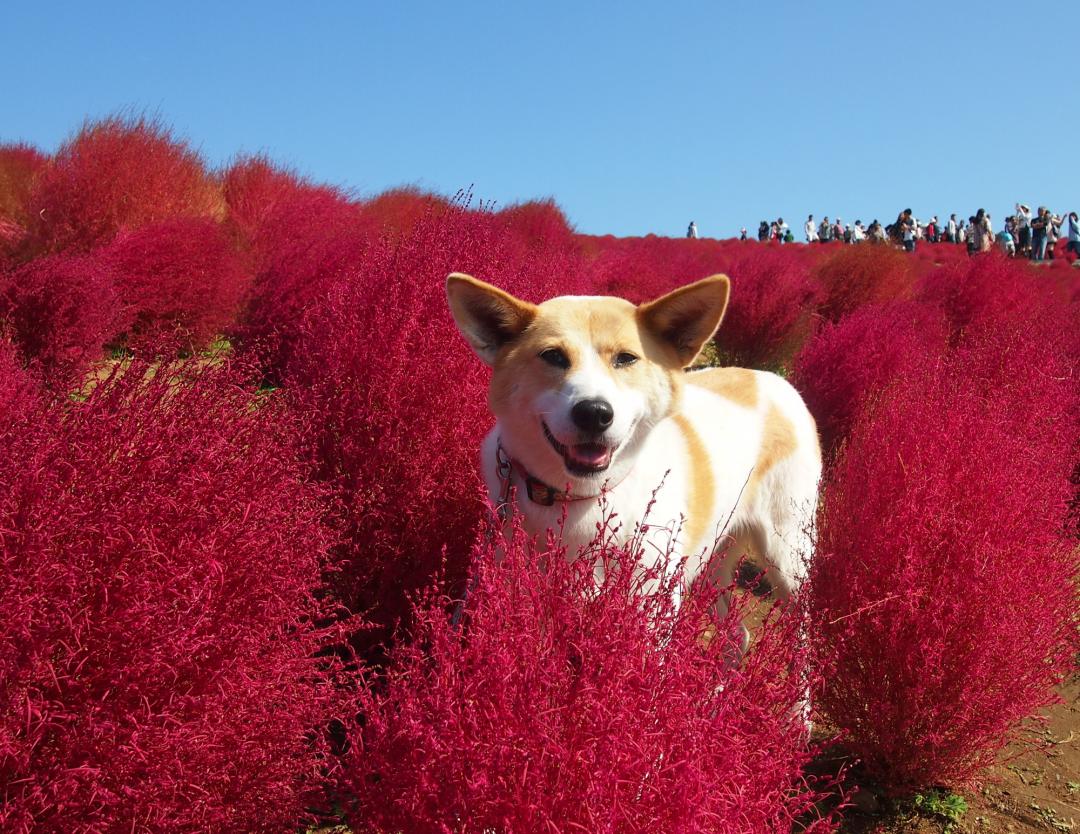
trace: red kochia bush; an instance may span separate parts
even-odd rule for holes
[[[0,828],[7,832],[210,832],[298,830],[320,782],[319,727],[328,719],[336,697],[314,655],[322,640],[310,624],[318,609],[312,599],[326,542],[319,491],[304,482],[289,438],[297,432],[275,400],[254,401],[246,377],[227,367],[151,366],[137,362],[97,386],[86,401],[39,414],[33,431],[8,431],[0,441],[0,706]]]
[[[48,157],[30,145],[22,144],[2,144],[0,148],[0,219],[24,225],[29,215],[27,203],[32,190],[34,179],[48,163]]]
[[[406,235],[411,233],[430,213],[450,209],[450,202],[447,198],[412,187],[405,186],[388,190],[362,202],[363,215],[379,228],[380,233]]]
[[[831,722],[843,729],[862,761],[892,792],[971,781],[1017,735],[1018,723],[1055,699],[1054,688],[1071,668],[1077,647],[1075,626],[1077,563],[1061,532],[1076,437],[1077,379],[1054,353],[1036,341],[1002,330],[940,363],[903,376],[859,416],[825,492],[810,586],[811,632],[823,666],[825,690],[820,703]]]
[[[535,550],[518,536],[505,548],[505,560],[496,567],[496,546],[480,546],[475,554],[478,574],[458,630],[446,615],[448,601],[432,594],[416,610],[416,639],[393,650],[385,687],[365,693],[363,728],[355,733],[343,779],[358,801],[349,818],[354,830],[385,834],[510,834],[545,834],[556,831],[746,834],[791,831],[793,820],[809,812],[805,831],[830,831],[830,821],[811,818],[815,791],[803,779],[805,728],[797,705],[808,673],[797,645],[795,617],[769,618],[741,667],[733,670],[719,637],[707,650],[700,639],[712,593],[703,588],[689,596],[681,609],[672,606],[669,583],[650,591],[650,578],[635,569],[640,553],[594,543],[592,550],[570,562],[564,552]],[[596,585],[593,569],[597,559],[606,559],[605,579]],[[722,622],[718,633],[728,633],[734,622]]]
[[[14,423],[26,420],[36,413],[39,403],[39,398],[33,378],[20,365],[15,346],[0,337],[0,435],[8,437]]]
[[[816,332],[795,357],[792,381],[803,396],[818,425],[824,448],[831,451],[847,436],[852,420],[866,397],[899,379],[918,373],[938,362],[946,347],[947,331],[942,314],[930,305],[906,301],[866,305],[835,323],[826,323]]]
[[[29,222],[29,199],[35,179],[48,162],[48,158],[32,146],[21,144],[0,145],[0,267],[19,248]]]
[[[206,171],[199,156],[158,122],[142,118],[112,117],[85,125],[77,135],[63,144],[48,167],[39,176],[30,199],[30,241],[31,253],[65,251],[84,252],[110,241],[121,229],[131,229],[176,217],[221,217],[223,206],[218,188]]]
[[[905,253],[887,244],[866,243],[839,248],[815,266],[812,272],[814,278],[822,287],[823,296],[819,311],[827,319],[835,321],[864,304],[906,298],[912,291],[912,264]]]
[[[574,234],[569,222],[565,215],[553,199],[522,202],[505,208],[499,214],[507,223],[511,230],[517,234],[529,245],[553,245],[568,249],[575,247]]]
[[[939,306],[945,314],[955,339],[961,339],[965,332],[995,325],[1038,329],[1040,337],[1062,343],[1061,349],[1080,358],[1080,305],[1070,295],[1067,285],[1053,280],[1046,270],[1031,267],[1022,259],[1009,259],[997,251],[948,265],[927,274],[918,285],[918,297]]]
[[[725,244],[714,240],[688,240],[653,236],[637,238],[583,238],[583,244],[587,250],[595,250],[590,268],[590,281],[596,294],[613,294],[639,304],[659,296],[683,284],[721,272],[729,261],[725,257]]]
[[[295,349],[304,312],[321,302],[334,280],[360,262],[367,249],[379,236],[375,225],[347,195],[337,189],[309,184],[288,171],[277,169],[263,158],[238,160],[224,175],[224,193],[229,206],[230,221],[251,261],[254,277],[241,320],[231,333],[240,348],[258,348],[271,378],[279,376]]]
[[[689,240],[649,236],[641,239],[584,238],[581,244],[586,251],[595,251],[590,269],[595,292],[619,295],[637,303],[656,297],[678,286],[717,273],[726,273],[732,278],[732,293],[728,312],[717,336],[717,343],[726,361],[761,367],[783,364],[801,338],[818,291],[808,275],[808,265],[817,251],[803,246],[765,246],[741,241]]]
[[[731,279],[731,296],[728,309],[715,339],[717,346],[728,363],[756,367],[775,367],[788,359],[809,328],[810,314],[819,291],[805,268],[782,247],[757,247],[732,259],[725,269]]]
[[[93,256],[54,255],[39,258],[0,278],[0,313],[25,362],[35,366],[47,384],[57,389],[77,386],[92,362],[102,356],[104,347],[125,325],[125,317],[115,289],[116,275],[108,266]]]
[[[179,218],[122,233],[99,253],[99,257],[115,271],[120,297],[133,323],[127,341],[131,347],[147,346],[160,349],[195,348],[206,345],[234,322],[248,286],[249,276],[230,239],[216,221]]]
[[[446,302],[445,280],[449,271],[466,271],[535,302],[560,293],[581,292],[580,267],[573,255],[552,247],[524,250],[499,217],[458,206],[433,212],[409,235],[383,241],[341,275],[319,306],[311,310],[284,380],[299,410],[312,416],[314,452],[320,476],[333,484],[345,508],[346,543],[340,554],[342,599],[387,626],[405,613],[407,592],[426,586],[445,559],[452,575],[460,577],[483,508],[477,468],[480,440],[493,423],[487,405],[487,371],[457,333]]]

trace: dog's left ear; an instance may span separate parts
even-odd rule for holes
[[[701,280],[673,291],[659,298],[638,307],[637,314],[640,325],[658,339],[673,348],[683,368],[691,364],[707,341],[713,336],[725,312],[729,297],[730,281],[726,275],[719,274]]]
[[[459,330],[479,357],[488,365],[493,365],[500,349],[521,334],[532,321],[536,314],[536,306],[522,301],[495,287],[464,274],[452,273],[447,278],[446,289],[450,309]]]

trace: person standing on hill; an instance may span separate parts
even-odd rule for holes
[[[1015,241],[1010,229],[1010,224],[1007,222],[1013,218],[1007,218],[1006,226],[999,234],[997,238],[999,245],[1008,257],[1015,257]]]
[[[1066,248],[1066,252],[1071,252],[1080,258],[1080,220],[1076,211],[1072,211],[1068,216],[1068,223],[1067,232],[1068,240]]]
[[[973,219],[972,227],[973,243],[973,249],[974,253],[983,253],[991,250],[993,239],[993,234],[990,224],[990,220],[984,209],[980,208],[976,213]]]
[[[1046,260],[1054,260],[1054,251],[1058,239],[1060,235],[1060,229],[1062,222],[1062,218],[1054,214],[1048,210],[1047,215],[1046,254]]]
[[[913,218],[909,217],[906,222],[902,224],[901,229],[902,241],[903,247],[906,252],[913,253],[916,247],[916,226]]]
[[[827,243],[831,241],[832,237],[832,227],[829,222],[829,218],[825,216],[819,228],[819,241],[823,243]]]
[[[951,243],[956,243],[958,230],[955,212],[949,216],[950,218],[947,225],[947,241]]]
[[[1023,204],[1017,203],[1015,207],[1015,220],[1017,232],[1017,242],[1016,240],[1017,251],[1020,256],[1030,256],[1031,244],[1031,222],[1032,220],[1030,208]]]
[[[1030,256],[1033,261],[1042,261],[1045,257],[1046,252],[1047,230],[1047,219],[1048,213],[1045,207],[1039,207],[1036,215],[1031,222],[1031,245]]]
[[[691,221],[688,227],[686,235],[687,239],[698,239],[698,232],[695,221]]]
[[[912,210],[909,208],[902,211],[898,216],[891,228],[891,236],[896,244],[901,245],[906,249],[907,234],[909,227],[911,231],[911,240],[914,241],[914,225],[912,217]],[[912,249],[907,251],[913,251],[913,245]]]
[[[807,244],[818,241],[818,235],[816,226],[812,214],[810,214],[805,224],[804,228]]]

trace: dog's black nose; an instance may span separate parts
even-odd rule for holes
[[[596,398],[582,400],[575,404],[572,409],[571,414],[573,421],[578,428],[587,432],[599,434],[611,426],[614,416],[613,408],[606,400]]]

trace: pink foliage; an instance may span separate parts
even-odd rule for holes
[[[818,287],[811,279],[805,266],[790,255],[789,247],[758,247],[753,251],[741,253],[724,266],[732,281],[729,306],[715,338],[722,357],[730,364],[758,367],[775,367],[785,363],[804,338],[809,328],[810,316],[818,294]]]
[[[619,295],[637,304],[663,294],[679,286],[723,271],[726,249],[723,243],[707,239],[690,240],[652,236],[637,238],[615,238],[610,237],[585,239],[586,249],[594,252],[591,268],[591,282],[596,293]]]
[[[335,280],[358,264],[369,247],[378,240],[377,228],[345,194],[334,188],[309,184],[289,172],[275,168],[263,158],[241,160],[224,174],[224,193],[229,206],[230,223],[239,235],[241,246],[247,251],[254,277],[241,320],[231,333],[240,348],[260,350],[269,374],[275,379],[290,359],[299,337],[299,328],[305,312],[320,303]]]
[[[815,266],[812,274],[822,287],[823,296],[819,311],[825,318],[835,321],[864,304],[906,298],[912,293],[912,258],[888,244],[863,243],[839,248]]]
[[[407,236],[382,241],[344,273],[306,320],[302,340],[284,379],[300,411],[312,416],[316,429],[312,436],[320,476],[334,484],[344,508],[347,540],[341,551],[343,598],[387,627],[406,611],[406,593],[427,585],[444,562],[454,576],[461,575],[483,508],[477,461],[480,440],[492,423],[486,400],[488,372],[456,331],[446,303],[445,278],[452,271],[469,271],[533,302],[565,292],[581,292],[580,266],[571,252],[541,247],[525,250],[499,217],[459,206],[432,214]]]
[[[142,118],[112,117],[85,125],[76,136],[64,143],[36,181],[30,200],[30,252],[84,252],[111,241],[119,232],[177,217],[221,218],[223,206],[219,191],[197,154],[158,122]]]
[[[77,386],[92,363],[102,357],[105,345],[124,328],[124,315],[115,289],[116,275],[109,267],[93,256],[52,255],[39,258],[0,278],[0,315],[25,362],[35,366],[47,384],[60,390]]]
[[[362,207],[364,217],[373,222],[382,233],[393,235],[409,235],[429,214],[449,210],[451,202],[442,196],[427,192],[415,187],[399,187],[381,193],[363,202]]]
[[[847,435],[857,411],[867,398],[898,380],[921,372],[938,361],[946,348],[947,331],[942,314],[928,304],[901,301],[862,306],[836,323],[824,323],[795,357],[792,379],[817,422],[824,449],[833,451]]]
[[[569,250],[575,246],[573,231],[564,213],[552,199],[519,203],[508,207],[499,212],[499,216],[506,221],[510,229],[531,246],[555,246]]]
[[[248,287],[249,276],[230,239],[216,221],[181,218],[146,226],[135,231],[122,233],[97,254],[116,274],[118,293],[132,323],[127,345],[173,352],[205,346],[234,322]]]
[[[1000,330],[941,361],[904,375],[860,414],[825,492],[817,553],[811,574],[812,630],[826,684],[821,704],[830,721],[843,730],[867,767],[893,794],[937,784],[961,784],[973,780],[1018,733],[1019,723],[1055,699],[1054,688],[1072,668],[1076,650],[1077,568],[1075,554],[1061,535],[1076,437],[1079,385],[1074,371],[1049,348],[1019,331]]]
[[[716,343],[725,361],[759,367],[782,365],[803,337],[818,291],[808,274],[808,265],[816,255],[810,248],[801,246],[760,245],[748,242],[649,237],[620,239],[586,239],[585,250],[594,252],[591,270],[596,291],[619,295],[637,303],[654,298],[683,284],[718,273],[727,273],[733,282],[728,311],[717,335]]]
[[[6,340],[0,339],[0,436],[9,437],[16,423],[28,423],[38,412],[40,401],[36,383],[31,374],[21,367],[15,346]]]
[[[918,297],[938,305],[947,317],[954,339],[960,339],[967,332],[1002,325],[1038,330],[1041,337],[1058,343],[1064,351],[1080,359],[1080,299],[1070,296],[1070,281],[1057,281],[1047,270],[1034,268],[1024,260],[1010,259],[996,252],[967,259],[931,272],[919,284]],[[1073,288],[1080,283],[1074,277]]]
[[[21,246],[29,223],[29,199],[36,179],[48,163],[48,157],[31,146],[23,144],[0,145],[0,269]]]
[[[635,569],[640,555],[634,548],[616,549],[600,540],[572,562],[559,550],[534,550],[520,534],[505,546],[481,545],[475,552],[477,574],[458,630],[446,613],[450,601],[434,593],[422,598],[415,613],[416,639],[393,649],[385,686],[363,694],[364,726],[356,732],[342,779],[357,801],[349,819],[354,830],[400,834],[508,832],[544,834],[551,831],[710,833],[791,832],[793,821],[802,817],[805,831],[831,831],[832,821],[817,817],[812,806],[818,795],[800,771],[811,755],[805,749],[805,728],[797,705],[809,674],[798,646],[795,617],[768,618],[742,667],[733,670],[720,638],[705,649],[701,633],[714,592],[701,588],[680,607],[673,606],[670,583],[655,587],[652,576]],[[593,568],[599,558],[606,564],[605,579],[596,585]],[[716,623],[723,635],[734,622]]]
[[[210,832],[294,830],[319,792],[323,766],[319,731],[339,700],[314,654],[326,637],[312,628],[321,557],[328,542],[319,490],[303,482],[291,439],[300,430],[273,400],[254,408],[247,377],[227,367],[151,366],[137,362],[98,385],[85,401],[37,413],[33,432],[0,424],[0,480],[6,485],[0,497],[0,828],[7,832]]]

